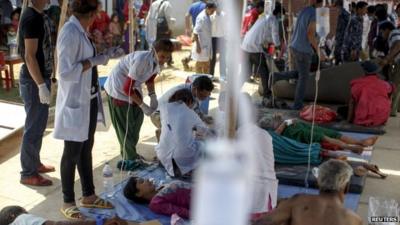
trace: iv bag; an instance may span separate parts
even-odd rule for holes
[[[234,156],[235,144],[222,140],[216,142],[207,144],[206,151],[208,155],[200,165],[196,172],[196,179],[192,201],[193,217],[193,224],[200,225],[243,225],[247,224],[249,212],[249,192],[249,184],[246,175],[246,170],[242,169],[244,164],[240,163],[239,157]]]
[[[316,11],[316,31],[320,38],[325,39],[329,33],[330,31],[329,15],[330,16],[329,8],[325,7],[321,7],[323,8],[317,8]]]
[[[264,6],[264,12],[266,16],[274,14],[273,13],[274,8],[275,10],[275,0],[266,0]]]

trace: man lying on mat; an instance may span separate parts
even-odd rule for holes
[[[362,225],[362,219],[356,214],[343,206],[344,202],[345,194],[348,188],[349,181],[353,173],[352,168],[345,162],[332,159],[320,165],[317,179],[320,191],[319,195],[314,195],[300,194],[296,195],[291,198],[280,203],[276,209],[253,223],[253,225],[278,225],[282,224],[301,225],[310,225],[325,224],[328,220],[329,224],[342,225]]]
[[[365,150],[371,149],[371,148],[375,143],[378,137],[376,136],[371,137],[361,140],[357,140],[351,137],[343,135],[336,131],[329,129],[320,127],[315,125],[313,133],[312,132],[313,143],[320,143],[325,142],[332,145],[338,146],[342,149],[347,149],[353,152],[360,154]],[[295,119],[283,120],[282,117],[274,117],[274,128],[276,133],[294,140],[304,143],[309,144],[311,135],[311,124],[299,121]]]
[[[127,225],[127,222],[118,218],[107,219],[91,220],[80,220],[84,218],[82,218],[79,220],[58,221],[54,221],[42,218],[35,215],[29,214],[23,207],[17,206],[8,206],[3,208],[0,212],[0,224],[3,225],[100,225],[98,224],[105,225]]]

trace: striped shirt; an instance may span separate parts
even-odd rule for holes
[[[394,29],[390,34],[388,40],[389,47],[390,49],[396,45],[394,44],[398,41],[400,41],[400,30],[398,29]],[[400,54],[397,54],[396,58],[395,56],[395,61],[398,62],[400,62]]]

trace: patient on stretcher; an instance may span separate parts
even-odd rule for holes
[[[280,116],[274,118],[274,129],[276,133],[299,142],[309,144],[312,136],[312,143],[320,143],[325,142],[329,144],[337,146],[344,150],[350,150],[355,153],[360,154],[365,150],[372,150],[372,147],[375,143],[378,137],[376,136],[370,137],[363,140],[357,140],[351,137],[343,135],[336,131],[329,129],[320,127],[315,125],[313,133],[311,131],[311,124],[299,121],[295,119],[285,120],[285,122]]]

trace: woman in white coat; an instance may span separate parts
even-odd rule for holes
[[[69,219],[77,219],[81,218],[81,214],[76,206],[74,189],[75,169],[77,168],[79,173],[82,187],[82,199],[80,203],[81,207],[102,208],[112,208],[113,206],[95,195],[95,190],[93,182],[92,149],[94,142],[94,135],[96,128],[98,108],[98,104],[97,93],[99,89],[98,84],[98,77],[96,65],[106,64],[111,56],[106,54],[96,55],[96,51],[94,46],[88,38],[86,33],[87,29],[93,22],[96,16],[96,11],[98,4],[98,0],[73,0],[70,4],[72,11],[72,15],[59,33],[57,43],[58,71],[59,83],[57,96],[54,137],[58,139],[64,140],[64,149],[61,161],[61,180],[64,204],[60,211]]]
[[[159,144],[155,148],[158,158],[167,171],[169,175],[176,177],[188,174],[197,167],[199,159],[202,155],[201,148],[202,143],[201,139],[209,134],[207,126],[200,118],[192,108],[194,105],[194,99],[190,90],[186,89],[182,89],[175,92],[175,94],[171,96],[168,103],[160,106],[161,128],[161,135]]]

